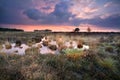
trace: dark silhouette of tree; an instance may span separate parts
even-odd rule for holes
[[[24,32],[24,30],[20,29],[16,29],[4,28],[0,28],[0,31],[17,31]]]
[[[91,28],[89,26],[87,29],[88,32],[91,32]]]
[[[79,28],[75,28],[74,31],[75,32],[79,32],[81,30]]]

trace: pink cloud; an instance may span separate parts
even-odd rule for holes
[[[108,2],[105,4],[104,5],[105,8],[109,7],[114,3],[110,2]]]
[[[94,4],[96,4],[95,0],[86,0],[88,1],[84,0],[75,0],[71,3],[75,4],[70,8],[70,10],[72,13],[72,14],[76,15],[76,18],[87,19],[91,19],[97,16],[99,15],[97,13],[96,15],[97,11],[99,11],[100,8],[99,7]]]

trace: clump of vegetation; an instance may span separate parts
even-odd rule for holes
[[[120,55],[119,38],[120,40],[119,36],[117,36],[116,41],[112,41],[112,38],[109,42],[108,39],[110,39],[105,36],[103,37],[96,35],[98,36],[93,35],[95,36],[89,35],[91,36],[85,36],[85,34],[81,36],[80,35],[79,33],[72,33],[77,35],[74,36],[74,37],[70,34],[64,33],[65,38],[71,39],[72,38],[83,39],[86,43],[91,44],[90,46],[90,50],[86,51],[74,50],[76,49],[70,50],[63,50],[63,54],[52,55],[52,54],[43,55],[39,53],[39,48],[32,48],[27,50],[25,55],[22,56],[13,54],[11,55],[7,55],[4,53],[0,53],[0,80],[120,80]],[[4,35],[0,35],[0,40],[3,40],[1,42],[7,39],[8,36],[11,36],[11,38],[14,42],[14,37],[16,40],[17,35],[20,38],[18,39],[27,41],[36,35],[41,35],[38,33],[1,33]],[[53,37],[58,35],[56,34],[50,34]],[[50,47],[56,49],[55,46],[54,47]],[[93,32],[89,33],[92,34],[92,33]],[[24,39],[23,37],[24,35]]]
[[[114,51],[113,47],[111,46],[107,46],[105,49],[106,52],[113,53]]]
[[[111,58],[104,58],[106,59],[99,60],[100,65],[106,68],[113,70],[113,71],[116,70],[116,65],[117,61]]]

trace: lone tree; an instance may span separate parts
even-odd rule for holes
[[[75,28],[74,31],[75,32],[79,32],[81,30],[79,28]]]
[[[88,32],[91,32],[91,28],[89,26],[87,29]]]

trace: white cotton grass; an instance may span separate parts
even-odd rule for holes
[[[57,54],[58,50],[58,49],[56,45],[49,45],[49,48],[51,52],[49,53],[53,54]]]
[[[72,41],[68,41],[64,43],[65,45],[66,46],[68,47],[66,48],[71,48],[76,49],[77,47],[77,42],[75,41],[70,40]]]
[[[49,46],[42,46],[40,49],[40,54],[47,54],[51,53],[51,50],[47,47]]]
[[[16,54],[20,55],[24,55],[26,50],[31,47],[29,47],[29,46],[25,44],[21,44],[21,42],[17,41],[19,42],[15,44],[19,46],[15,46],[14,49],[18,51],[17,52]]]
[[[83,50],[89,50],[89,46],[87,45],[83,45]]]
[[[21,44],[21,46],[20,47],[16,47],[17,52],[18,50],[17,54],[22,55],[24,55],[26,50],[31,47],[29,47],[29,46],[25,44]]]
[[[0,51],[1,52],[3,52],[7,54],[12,54],[25,55],[27,53],[32,53],[36,54],[34,53],[45,54],[59,54],[62,50],[71,49],[79,49],[83,51],[85,50],[89,50],[90,49],[89,45],[87,45],[83,44],[83,40],[79,39],[80,40],[75,39],[71,39],[70,37],[70,39],[66,39],[61,36],[59,37],[60,36],[52,38],[44,37],[41,41],[36,43],[34,40],[28,40],[26,44],[21,42],[22,41],[17,40],[19,41],[16,41],[16,43],[9,43],[8,41],[0,47],[2,48]]]
[[[19,44],[14,43],[10,43],[7,41],[8,42],[4,42],[6,43],[2,45],[2,50],[0,52],[2,52],[8,54],[13,54],[24,55],[25,54],[25,50],[29,48],[29,46],[25,44],[21,44],[21,42],[19,42]]]
[[[0,52],[1,52],[8,54],[12,54],[16,52],[16,51],[9,42],[5,42],[5,44],[3,46],[2,50]]]
[[[77,48],[83,50],[84,51],[85,50],[89,50],[89,48],[90,50],[89,45],[87,45],[83,44],[83,41],[81,40],[79,40],[77,46]]]
[[[56,40],[52,40],[48,43],[51,45],[56,45],[57,48],[58,46],[57,41]]]
[[[21,47],[22,48],[19,47],[14,48],[17,50],[16,54],[20,55],[24,55],[25,54],[25,50],[27,50]]]
[[[49,44],[48,41],[43,41],[42,46],[40,49],[40,53],[42,54],[46,54],[50,53],[50,49],[48,47]]]

